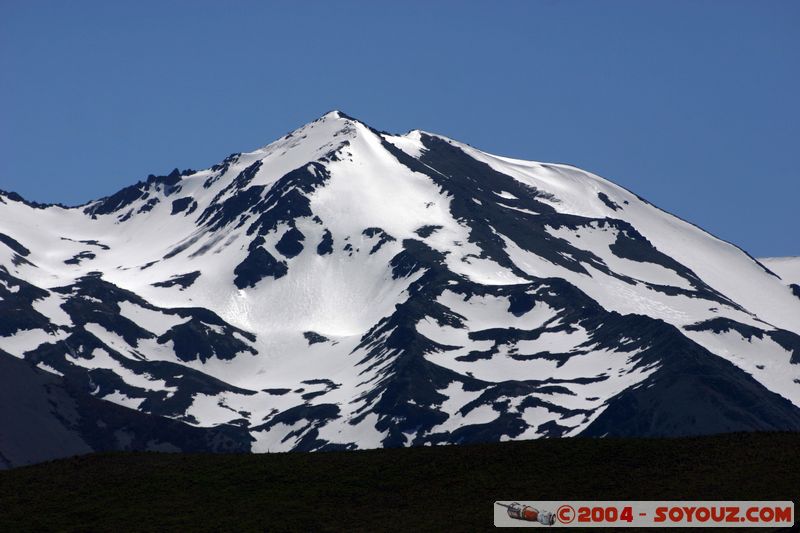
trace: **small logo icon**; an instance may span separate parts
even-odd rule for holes
[[[574,508],[569,505],[562,505],[557,509],[556,514],[559,521],[564,524],[568,524],[572,522],[575,518],[576,514]]]
[[[555,517],[554,513],[547,511],[541,511],[533,507],[514,502],[507,504],[499,502],[494,502],[500,506],[506,508],[509,517],[514,519],[532,522],[537,522],[543,525],[552,526],[555,522]],[[573,515],[574,518],[574,510]]]

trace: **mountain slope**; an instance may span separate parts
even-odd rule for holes
[[[164,418],[146,415],[96,398],[53,374],[39,370],[0,350],[0,424],[4,430],[0,434],[0,468],[21,466],[68,456],[108,450],[183,452],[238,452],[249,451],[247,434],[235,427],[222,427],[210,429],[192,427]]]
[[[197,427],[236,426],[242,430],[241,445],[257,450],[310,450],[452,443],[577,435],[680,435],[746,430],[800,429],[800,299],[790,286],[746,253],[659,209],[613,183],[570,166],[529,162],[494,156],[449,139],[417,130],[401,136],[377,131],[341,113],[332,112],[261,149],[231,156],[211,169],[153,176],[114,195],[74,208],[31,204],[12,194],[0,194],[0,349],[55,374],[94,397]]]
[[[800,257],[776,257],[772,258],[763,258],[759,260],[773,272],[777,274],[783,281],[789,285],[795,295],[800,299]]]

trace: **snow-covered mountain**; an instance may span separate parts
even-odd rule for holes
[[[331,112],[257,151],[232,155],[211,169],[152,176],[109,197],[76,208],[29,203],[13,193],[0,193],[0,358],[26,360],[31,378],[92,398],[95,408],[73,415],[102,436],[90,449],[170,446],[174,448],[247,449],[257,452],[418,445],[585,435],[680,435],[742,430],[800,429],[800,290],[733,245],[663,211],[613,183],[569,165],[537,163],[494,156],[448,138],[416,130],[402,136],[380,132],[339,112]],[[124,413],[170,425],[171,436],[142,437],[133,429],[120,441],[97,413],[110,403],[126,407]],[[175,423],[195,433],[188,448],[174,434]],[[1,411],[7,417],[23,416],[27,403]],[[0,438],[18,445],[21,433]]]

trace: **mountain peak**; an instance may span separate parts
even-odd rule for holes
[[[334,109],[327,112],[314,122],[319,121],[340,119],[349,120],[364,123],[360,121],[338,109]]]

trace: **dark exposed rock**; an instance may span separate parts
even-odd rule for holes
[[[397,240],[382,229],[373,227],[365,229],[362,233],[364,236],[372,238],[377,237],[378,239],[371,249],[369,253],[371,255],[377,252],[383,245],[387,243],[396,241]]]
[[[623,209],[618,204],[614,202],[603,192],[598,192],[598,198],[608,207],[614,211],[617,211]]]
[[[238,289],[242,289],[255,286],[261,280],[267,277],[280,278],[287,274],[288,268],[285,262],[279,261],[267,251],[260,246],[253,249],[242,263],[237,266],[234,271],[235,276],[234,283]]]
[[[201,274],[200,270],[188,273],[174,276],[165,281],[153,283],[152,285],[156,287],[168,288],[170,287],[179,286],[182,290],[192,285],[198,278]]]
[[[320,242],[317,248],[318,255],[322,255],[331,254],[333,250],[333,239],[330,231],[326,229],[323,234],[322,240]]]
[[[34,302],[47,296],[48,292],[9,274],[5,267],[0,266],[0,318],[0,337],[10,336],[21,330],[43,329],[51,332],[50,320],[33,307]]]
[[[189,214],[195,210],[197,206],[197,204],[192,197],[188,196],[186,197],[180,198],[173,201],[172,203],[171,216],[185,211],[190,208],[185,214]]]
[[[306,339],[310,345],[321,343],[329,342],[331,340],[315,332],[311,331],[307,331],[302,334]]]
[[[65,264],[74,265],[79,265],[82,261],[87,260],[91,260],[95,258],[96,254],[92,252],[88,251],[82,251],[71,258],[64,261]]]
[[[415,230],[415,233],[422,238],[426,238],[428,237],[437,231],[442,228],[442,226],[434,225],[425,225]]]
[[[19,242],[7,235],[0,233],[0,243],[4,244],[10,248],[15,252],[20,255],[26,257],[30,254],[30,250],[23,246]]]
[[[293,227],[286,231],[275,246],[276,250],[287,258],[291,258],[297,256],[303,249],[302,241],[305,241],[305,236],[296,228]]]

